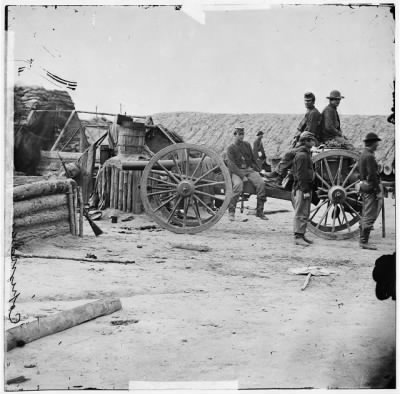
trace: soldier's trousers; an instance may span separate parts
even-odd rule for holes
[[[363,193],[362,197],[363,201],[362,211],[362,215],[360,224],[362,229],[371,229],[379,214],[379,201],[376,197],[376,193]]]
[[[295,234],[305,234],[307,226],[308,218],[310,213],[311,201],[311,197],[307,199],[304,198],[304,194],[301,190],[293,191],[294,195],[294,216],[293,229]]]
[[[247,169],[249,170],[245,170],[246,176],[249,180],[256,188],[257,200],[262,201],[266,201],[266,197],[265,186],[263,179],[259,173],[251,169]],[[231,174],[232,182],[233,195],[230,202],[229,209],[230,211],[234,211],[236,207],[239,197],[243,190],[243,182],[241,178],[235,174]]]

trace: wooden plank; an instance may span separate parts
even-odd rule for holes
[[[118,193],[118,209],[121,210],[122,210],[123,202],[123,175],[122,171],[118,170],[119,172],[119,176]]]
[[[127,210],[128,212],[132,212],[132,188],[133,176],[133,172],[131,171],[127,171],[128,175],[127,192]]]
[[[143,171],[133,171],[132,193],[132,197],[133,213],[139,214],[143,212],[143,207],[140,196],[140,183],[142,172]]]
[[[128,176],[128,171],[122,171],[123,177],[123,192],[122,190],[123,198],[122,209],[125,213],[127,210],[127,194]]]
[[[67,329],[98,317],[110,314],[123,308],[119,299],[107,299],[105,300],[99,300],[65,311],[63,311],[47,317],[38,319],[32,322],[26,323],[10,329],[6,331],[6,335],[7,351],[8,351],[18,346],[22,346],[26,344],[41,338]]]

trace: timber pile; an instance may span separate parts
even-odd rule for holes
[[[76,183],[70,179],[63,180],[59,179],[58,180],[33,182],[15,186],[13,190],[14,212],[13,230],[17,240],[26,241],[36,238],[43,238],[51,236],[69,233],[76,235],[78,234],[77,228],[76,212],[78,198]]]

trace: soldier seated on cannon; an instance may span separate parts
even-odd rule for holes
[[[307,112],[297,128],[297,132],[293,140],[291,149],[284,154],[275,171],[265,176],[278,184],[281,184],[291,166],[296,153],[300,148],[299,138],[302,132],[306,131],[312,133],[316,141],[318,140],[320,132],[321,120],[321,114],[315,106],[315,95],[311,92],[306,92],[304,95],[304,102]]]
[[[264,181],[259,173],[261,169],[259,167],[250,144],[244,140],[244,129],[237,127],[234,131],[234,142],[227,149],[227,157],[228,167],[230,171],[232,180],[233,194],[229,207],[229,219],[234,222],[235,216],[235,211],[239,196],[243,190],[243,182],[248,180],[255,186],[257,195],[257,203],[256,216],[264,220],[269,220],[264,214],[264,204],[266,200],[266,194]]]

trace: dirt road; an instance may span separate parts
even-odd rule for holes
[[[112,296],[121,298],[123,310],[36,341],[6,353],[6,380],[20,376],[30,379],[23,383],[7,385],[7,390],[64,389],[71,388],[127,389],[130,380],[179,381],[239,380],[239,388],[355,388],[384,387],[394,375],[393,354],[395,347],[395,301],[378,301],[375,296],[375,284],[371,276],[376,257],[395,251],[394,199],[386,199],[387,238],[381,237],[381,220],[377,220],[372,240],[380,246],[378,252],[359,249],[357,240],[329,241],[310,236],[316,243],[306,249],[292,245],[292,210],[289,202],[270,199],[265,209],[288,211],[269,215],[269,222],[263,222],[252,215],[238,214],[236,223],[230,223],[225,215],[218,224],[206,232],[195,235],[177,235],[164,230],[139,230],[140,225],[152,224],[147,215],[138,215],[131,221],[112,224],[107,217],[97,222],[105,233],[96,239],[86,224],[84,238],[60,237],[26,244],[20,251],[80,257],[92,252],[99,258],[134,259],[136,264],[127,265],[92,263],[64,260],[19,259],[16,272],[16,287],[21,294],[15,309],[26,321],[67,309],[95,299]],[[300,290],[305,278],[288,273],[288,269],[307,265],[322,266],[336,272],[326,277],[313,277],[305,292]],[[211,252],[201,252],[171,248],[170,242],[186,242],[209,245]],[[114,320],[132,320],[125,325],[111,325]],[[6,328],[13,326],[7,320]]]

